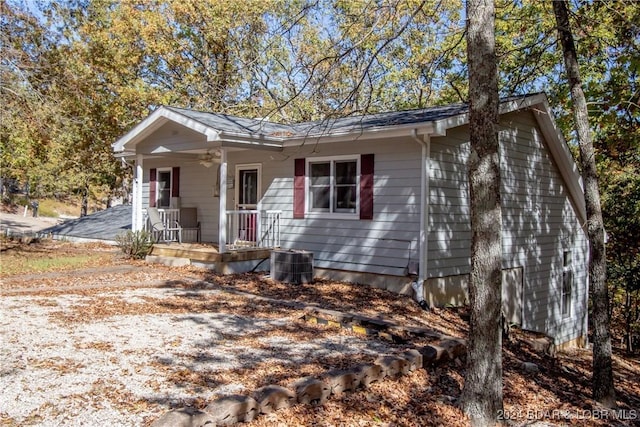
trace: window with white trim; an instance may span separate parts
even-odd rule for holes
[[[307,167],[308,175],[308,197],[307,212],[312,213],[345,214],[357,214],[359,203],[359,159],[351,157],[334,157],[336,158],[308,159]]]
[[[563,252],[563,269],[562,282],[561,303],[562,317],[566,318],[571,316],[571,306],[573,286],[572,255],[569,250]]]

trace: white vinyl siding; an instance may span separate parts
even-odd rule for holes
[[[583,329],[586,317],[587,267],[587,243],[559,172],[550,155],[534,118],[530,113],[515,113],[503,117],[503,127],[500,133],[503,219],[503,269],[523,268],[524,285],[522,299],[524,311],[523,327],[555,336],[557,342],[572,340],[584,333]],[[469,155],[468,128],[464,126],[447,131],[447,136],[431,139],[428,262],[428,278],[443,277],[470,273],[470,246],[471,238],[468,196],[467,160]],[[562,314],[563,276],[563,252],[572,250],[572,289],[567,302],[571,311],[571,317]]]
[[[418,260],[418,247],[420,203],[420,172],[419,145],[410,138],[372,142],[352,142],[320,145],[317,149],[318,153],[312,153],[313,147],[294,148],[273,156],[284,160],[267,162],[263,166],[263,184],[266,188],[260,209],[279,209],[283,211],[281,233],[281,244],[283,248],[308,250],[313,252],[315,267],[404,276],[408,262]],[[347,158],[359,159],[361,154],[375,153],[375,162],[373,198],[374,212],[372,220],[345,220],[340,218],[305,216],[305,219],[293,219],[293,190],[294,158],[305,158],[307,162],[314,162],[314,158],[325,159],[335,156]],[[243,159],[250,159],[250,153],[243,153]],[[309,194],[305,195],[307,204]]]
[[[431,138],[431,149],[429,187],[429,216],[428,265],[427,274],[429,278],[451,276],[470,273],[470,217],[468,197],[468,189],[467,162],[469,151],[467,127],[463,126],[448,131],[446,137]]]
[[[503,268],[524,266],[524,283],[523,302],[525,310],[524,328],[549,334],[559,342],[569,341],[587,332],[583,330],[586,317],[587,275],[587,242],[557,167],[553,161],[533,114],[523,113],[503,115],[500,135],[501,145],[502,202],[503,210]],[[564,254],[571,250],[572,266],[572,291],[566,300],[571,316],[563,315]]]
[[[180,167],[180,207],[197,207],[197,213],[201,226],[201,241],[206,242],[218,242],[218,223],[219,217],[218,198],[213,197],[216,183],[218,169],[216,164],[209,168],[199,165],[197,161],[191,161],[183,159],[173,159],[165,158],[161,159],[144,159],[144,175],[142,204],[143,209],[149,206],[149,168],[160,169],[166,167]]]

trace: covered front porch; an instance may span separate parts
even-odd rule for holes
[[[268,184],[262,176],[264,161],[282,150],[282,138],[265,136],[255,137],[254,132],[244,124],[225,116],[167,107],[161,107],[114,144],[114,150],[133,171],[132,194],[132,231],[145,230],[150,231],[156,243],[154,250],[157,255],[165,245],[172,247],[171,251],[177,253],[179,243],[201,244],[207,248],[189,248],[190,254],[185,258],[206,262],[226,262],[225,253],[248,252],[260,258],[265,250],[279,247],[282,211],[262,202]]]
[[[226,242],[224,251],[220,251],[220,244],[215,241],[201,247],[208,249],[213,247],[218,254],[230,251],[254,251],[260,249],[270,249],[280,247],[280,224],[282,212],[278,210],[232,210],[224,212]],[[201,226],[193,212],[197,212],[197,208],[176,209],[178,208],[157,209],[160,223],[154,223],[149,213],[149,208],[146,208],[143,223],[143,229],[151,233],[156,243],[163,243],[168,247],[172,242],[183,243],[208,243],[201,241]],[[195,244],[190,247],[197,247]]]

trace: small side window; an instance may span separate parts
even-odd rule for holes
[[[563,318],[571,317],[571,306],[573,286],[573,281],[572,260],[571,251],[564,251],[563,256],[563,266],[562,289],[561,300],[562,310],[562,314]]]

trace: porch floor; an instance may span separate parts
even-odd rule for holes
[[[271,249],[260,248],[258,249],[250,249],[234,250],[223,253],[219,253],[218,246],[212,243],[175,243],[165,244],[157,243],[153,245],[150,255],[154,256],[180,258],[186,258],[192,261],[212,263],[221,263],[245,261],[265,259],[270,257]]]

